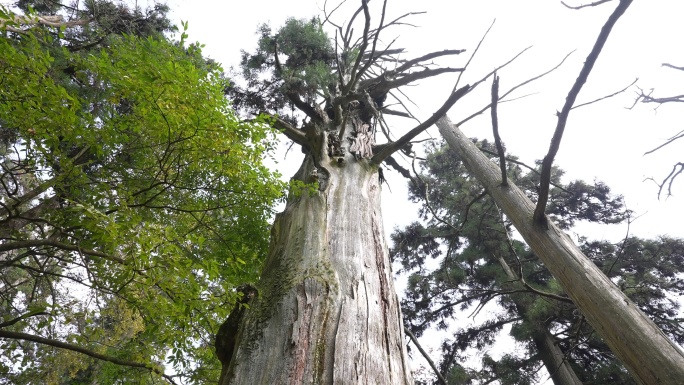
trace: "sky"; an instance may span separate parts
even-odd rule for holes
[[[674,185],[674,196],[657,198],[658,187],[646,178],[662,179],[679,159],[684,141],[676,142],[651,155],[643,155],[683,129],[684,108],[675,104],[659,107],[640,104],[632,109],[638,86],[646,90],[654,88],[657,95],[678,95],[684,88],[684,72],[662,67],[662,63],[684,66],[681,25],[684,3],[680,0],[642,0],[634,2],[617,24],[578,99],[579,104],[611,94],[626,87],[638,78],[636,85],[615,97],[574,110],[570,116],[555,164],[566,170],[566,179],[602,180],[616,193],[624,195],[627,206],[638,217],[629,228],[631,234],[643,237],[666,235],[684,238],[684,175]],[[530,164],[546,154],[560,108],[600,30],[616,2],[581,10],[569,10],[557,0],[450,0],[395,1],[388,1],[388,19],[410,12],[426,12],[407,19],[410,24],[386,30],[385,44],[396,38],[393,47],[406,48],[405,59],[444,49],[466,49],[465,53],[439,64],[462,68],[490,25],[495,23],[460,83],[473,83],[527,47],[531,47],[513,63],[499,72],[502,92],[557,65],[567,54],[572,53],[558,70],[511,95],[521,98],[499,106],[500,133],[509,153]],[[238,2],[229,0],[168,0],[175,22],[188,21],[188,40],[204,43],[204,54],[223,64],[225,69],[238,65],[241,49],[253,50],[257,40],[256,30],[260,23],[269,23],[276,29],[289,17],[306,18],[321,14],[325,3],[319,0],[255,0]],[[386,234],[415,220],[417,207],[407,202],[406,183],[395,171],[385,172],[390,188],[383,188],[383,212]],[[421,120],[427,119],[441,104],[454,86],[456,74],[421,82],[405,91],[412,99],[411,112]],[[455,123],[489,103],[489,86],[488,82],[456,104],[448,114]],[[625,224],[613,226],[579,225],[572,234],[615,241],[624,237],[628,228]],[[468,136],[492,139],[489,114],[485,113],[460,127]],[[284,152],[279,153],[277,166],[287,178],[298,168],[301,157],[296,149],[283,158]],[[348,0],[332,19],[343,24],[360,1]],[[392,124],[398,132],[414,127],[414,121],[393,120]],[[419,139],[439,138],[438,130],[434,127]],[[151,0],[137,0],[139,6],[152,4]],[[570,5],[581,5],[582,1],[566,0]],[[376,26],[379,18],[376,11],[371,20]],[[372,8],[381,5],[380,0],[373,0]],[[327,8],[331,9],[339,3],[331,1]]]
[[[467,49],[465,53],[444,64],[462,67],[490,24],[496,22],[469,69],[463,76],[462,84],[475,81],[525,48],[532,47],[511,65],[500,72],[502,90],[554,67],[569,53],[573,52],[560,69],[512,95],[528,97],[500,105],[500,132],[509,152],[530,164],[545,155],[556,123],[555,113],[561,106],[613,4],[576,11],[565,8],[559,1],[546,0],[508,1],[503,0],[453,1],[424,0],[420,2],[389,1],[389,15],[399,15],[412,11],[426,11],[407,20],[416,26],[398,27],[387,32],[388,39],[398,38],[394,46],[407,48],[406,59],[442,49]],[[556,163],[566,171],[568,179],[602,180],[625,197],[627,205],[639,218],[631,225],[630,232],[642,236],[670,235],[684,237],[684,226],[676,214],[684,210],[684,177],[675,183],[674,196],[658,200],[656,185],[645,178],[662,178],[669,172],[683,144],[675,143],[651,155],[642,155],[681,130],[682,109],[675,105],[664,106],[655,111],[652,105],[640,104],[630,111],[637,89],[634,85],[621,95],[572,111]],[[684,13],[684,4],[676,0],[634,1],[615,28],[588,82],[578,98],[578,103],[594,100],[624,88],[638,78],[637,85],[644,89],[655,88],[660,95],[676,94],[684,82],[684,73],[660,66],[663,62],[684,66],[684,50],[678,50],[679,16]],[[307,18],[321,13],[324,3],[316,0],[283,1],[263,0],[244,2],[209,0],[169,0],[175,20],[189,21],[189,40],[205,43],[205,54],[217,60],[227,69],[238,64],[241,49],[253,50],[257,41],[256,28],[260,23],[269,23],[277,29],[288,17]],[[444,76],[437,79],[422,82],[408,91],[416,105],[411,111],[421,119],[427,118],[438,108],[453,86],[455,76]],[[488,103],[488,83],[451,109],[449,116],[455,122]],[[384,190],[385,207],[406,201],[405,184],[393,171],[390,188]],[[480,138],[491,137],[490,119],[487,113],[461,127],[467,135]],[[589,226],[592,237],[611,239],[624,236],[625,227]],[[392,210],[384,210],[386,231],[413,219]],[[284,175],[288,176],[298,167],[298,160],[291,154],[279,163]],[[350,13],[346,7],[334,14],[336,22],[344,22]],[[412,127],[413,121],[398,121],[397,132]],[[440,138],[434,126],[428,136]],[[357,6],[356,1],[348,0],[350,6]]]
[[[628,227],[631,234],[643,237],[666,235],[684,238],[684,174],[673,186],[674,196],[658,198],[656,185],[646,178],[661,180],[681,158],[684,141],[676,142],[650,155],[643,155],[683,129],[684,106],[673,104],[654,109],[654,105],[639,104],[632,108],[638,87],[662,96],[683,94],[684,72],[662,67],[663,62],[684,67],[681,24],[684,2],[680,0],[637,0],[616,25],[587,83],[579,95],[578,105],[622,90],[638,78],[636,85],[613,98],[572,110],[555,164],[566,170],[566,179],[602,180],[616,193],[624,195],[627,206],[638,218]],[[389,0],[388,19],[410,12],[426,12],[406,19],[410,24],[387,30],[384,43],[397,39],[393,46],[406,48],[405,59],[444,49],[466,49],[465,53],[439,63],[447,66],[462,67],[490,25],[495,23],[460,83],[473,83],[527,47],[531,47],[512,64],[499,72],[502,91],[554,67],[570,52],[569,57],[558,70],[514,93],[512,97],[525,97],[499,105],[500,133],[509,153],[530,164],[546,154],[560,108],[600,30],[618,0],[593,8],[569,10],[558,0],[433,0],[411,1]],[[167,0],[175,22],[188,21],[188,40],[204,43],[204,54],[223,64],[225,69],[238,65],[241,49],[253,50],[257,40],[257,25],[268,22],[276,29],[289,17],[306,18],[321,14],[325,3],[320,0],[255,0],[238,2],[229,0]],[[407,202],[406,183],[396,172],[388,171],[389,188],[383,187],[383,214],[386,234],[416,219],[417,206]],[[448,75],[420,82],[406,91],[415,104],[409,107],[421,121],[430,116],[442,103],[453,87],[456,75]],[[448,114],[455,123],[490,102],[488,82],[456,104]],[[628,230],[625,224],[611,226],[579,224],[571,235],[618,242]],[[468,136],[492,139],[489,113],[463,124],[461,128]],[[302,155],[295,149],[284,158],[284,151],[279,152],[277,168],[288,178],[298,167]],[[332,19],[342,24],[361,1],[348,0]],[[398,133],[413,128],[415,121],[392,120]],[[434,126],[419,138],[440,138]],[[426,334],[420,341],[429,346],[435,335]],[[565,0],[568,4],[579,5],[591,0]],[[136,0],[141,7],[152,4],[152,0]],[[375,11],[371,22],[377,24],[379,15]],[[373,0],[370,5],[377,8],[382,2]],[[331,0],[328,10],[339,4]],[[411,167],[405,159],[402,165]]]
[[[646,178],[662,179],[679,159],[684,142],[676,142],[652,155],[643,155],[683,129],[684,108],[673,104],[660,107],[640,104],[631,109],[639,87],[664,95],[679,95],[684,87],[684,73],[663,67],[662,63],[684,66],[684,52],[681,48],[681,16],[684,12],[684,3],[679,0],[643,0],[634,2],[615,27],[587,83],[578,97],[577,105],[622,90],[638,78],[637,84],[615,97],[574,110],[570,116],[555,164],[566,170],[566,181],[577,179],[605,181],[615,193],[624,195],[627,206],[638,217],[629,228],[630,234],[645,237],[664,235],[684,237],[684,176],[674,184],[674,196],[657,198],[657,186]],[[580,10],[570,10],[555,0],[496,0],[464,1],[423,0],[419,2],[389,1],[389,18],[412,11],[426,11],[407,20],[412,24],[387,30],[385,43],[397,38],[393,46],[405,48],[407,59],[430,52],[448,49],[467,49],[465,53],[441,64],[461,68],[493,21],[493,27],[460,83],[473,83],[527,47],[532,47],[509,66],[499,72],[502,91],[554,67],[568,54],[572,53],[558,70],[511,95],[523,98],[499,105],[500,134],[509,152],[529,164],[545,156],[556,124],[556,116],[601,28],[617,2]],[[175,20],[189,21],[189,40],[205,44],[204,53],[221,63],[227,69],[238,64],[241,49],[253,50],[257,41],[256,29],[260,23],[269,23],[276,29],[289,17],[306,18],[321,14],[325,2],[313,0],[282,1],[256,0],[245,2],[210,0],[169,0]],[[391,171],[386,173],[391,187],[383,189],[383,214],[387,233],[416,219],[417,206],[407,203],[406,180]],[[406,91],[415,104],[410,110],[422,120],[430,116],[441,104],[453,87],[455,76],[444,76],[421,82]],[[452,121],[459,121],[488,103],[490,90],[487,83],[455,105],[448,114]],[[628,230],[626,225],[607,226],[578,225],[571,235],[618,242]],[[467,135],[480,138],[492,138],[489,114],[485,113],[460,127]],[[283,159],[280,152],[278,168],[289,177],[300,165],[296,150]],[[347,0],[347,5],[335,14],[334,21],[343,24],[360,1]],[[395,121],[397,132],[414,127],[414,121]],[[434,127],[420,138],[439,138],[438,130]],[[581,1],[567,0],[568,5],[581,5]],[[371,22],[379,22],[376,12]]]

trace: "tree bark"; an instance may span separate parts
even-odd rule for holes
[[[571,365],[558,345],[555,338],[544,325],[534,325],[535,332],[532,336],[532,341],[538,352],[539,356],[552,379],[554,385],[582,385],[582,383],[573,369]],[[508,279],[512,282],[518,281],[519,277],[515,274],[502,256],[497,257]],[[528,304],[521,300],[520,296],[513,294],[511,299],[521,315],[525,316],[528,308]],[[513,286],[510,282],[506,286]],[[530,322],[526,320],[522,322]]]
[[[684,353],[623,293],[579,249],[568,236],[549,221],[548,229],[533,224],[533,215],[535,206],[519,188],[510,182],[507,186],[502,186],[499,169],[445,116],[436,122],[440,132],[451,148],[462,160],[467,168],[485,187],[495,201],[513,223],[530,247],[544,263],[589,322],[623,363],[638,382],[649,385],[654,384],[678,385],[684,383]]]
[[[395,293],[380,209],[380,188],[377,167],[364,159],[359,160],[348,154],[331,158],[323,153],[318,163],[308,154],[294,179],[309,182],[318,179],[320,189],[290,195],[285,210],[277,215],[272,229],[270,249],[258,288],[260,293],[251,304],[238,331],[236,346],[222,385],[247,384],[413,384],[407,360],[399,302]],[[333,130],[326,135],[336,135]]]
[[[556,339],[548,330],[539,328],[539,329],[532,339],[539,353],[541,359],[550,375],[552,380],[555,385],[583,385],[558,345],[556,343]]]

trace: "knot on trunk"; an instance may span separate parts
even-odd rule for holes
[[[331,158],[336,158],[339,164],[342,162],[344,157],[345,151],[341,144],[340,138],[336,135],[330,132],[327,137],[327,142],[328,156]]]
[[[243,295],[237,301],[233,309],[224,323],[220,326],[215,338],[215,350],[218,358],[222,365],[222,369],[219,382],[222,383],[230,364],[237,341],[238,330],[247,309],[246,305],[254,298],[258,296],[258,292],[256,288],[248,284],[238,286],[237,291]]]
[[[357,159],[369,159],[373,156],[372,149],[373,145],[375,144],[374,139],[374,132],[372,132],[370,124],[366,123],[362,123],[356,129],[355,136],[351,140],[351,145],[349,149],[351,153],[355,155]]]

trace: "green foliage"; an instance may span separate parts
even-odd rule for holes
[[[0,223],[0,324],[34,311],[35,314],[0,330],[19,331],[77,345],[101,354],[142,363],[168,363],[189,383],[213,382],[219,377],[218,362],[213,355],[213,335],[236,300],[235,286],[256,280],[268,243],[268,225],[274,201],[282,195],[285,186],[260,161],[273,148],[275,133],[262,121],[247,123],[238,121],[222,91],[228,86],[219,67],[203,60],[199,44],[186,46],[163,39],[163,9],[145,26],[129,18],[120,6],[107,2],[85,2],[112,17],[110,26],[121,25],[118,31],[136,34],[107,34],[97,22],[80,30],[62,32],[36,27],[24,33],[2,32],[0,39],[0,134],[1,144]],[[7,373],[1,383],[23,384],[42,378],[44,383],[159,383],[159,379],[148,371],[102,362],[72,351],[0,338],[0,372]],[[99,43],[86,49],[83,44],[101,35]]]
[[[421,184],[412,184],[409,189],[412,200],[422,203],[419,214],[423,222],[415,222],[393,234],[393,258],[409,276],[407,293],[402,308],[407,326],[418,336],[430,327],[445,328],[450,319],[475,312],[490,301],[496,301],[500,308],[495,314],[472,326],[454,331],[453,338],[443,343],[442,374],[457,370],[468,349],[484,350],[493,343],[505,325],[510,325],[512,335],[527,354],[520,357],[485,358],[478,372],[470,373],[468,383],[486,383],[496,380],[510,385],[534,382],[540,364],[532,337],[547,330],[558,338],[558,344],[582,381],[606,384],[629,384],[633,381],[607,347],[572,304],[536,294],[528,288],[550,295],[564,296],[560,286],[526,245],[512,236],[512,227],[476,180],[469,176],[461,161],[443,147],[432,147],[424,164],[425,171],[420,178]],[[583,241],[581,246],[586,254],[676,342],[684,343],[678,304],[670,299],[684,294],[677,274],[684,261],[684,240],[661,238],[654,240],[629,238],[617,244],[601,241]],[[554,169],[548,210],[556,223],[567,230],[578,221],[610,224],[622,221],[629,215],[620,196],[613,196],[606,185],[596,180],[593,184],[580,181],[561,183],[562,170]],[[513,162],[508,162],[508,177],[534,200],[539,179],[537,172],[527,171]],[[507,265],[516,277],[522,275],[528,287],[506,274],[501,264]],[[475,143],[489,153],[495,151],[487,141]],[[437,259],[432,270],[424,268],[429,259]],[[431,207],[424,201],[427,193]]]
[[[284,114],[284,108],[289,105],[286,95],[292,94],[310,101],[315,99],[319,93],[328,92],[329,86],[336,81],[332,70],[335,59],[335,55],[328,36],[324,31],[320,20],[315,17],[309,20],[289,18],[284,25],[275,34],[269,25],[260,25],[258,32],[260,36],[257,51],[251,54],[243,51],[241,63],[242,75],[247,81],[247,89],[259,89],[258,93],[248,92],[235,88],[229,88],[237,108],[257,113],[265,110],[278,112]]]

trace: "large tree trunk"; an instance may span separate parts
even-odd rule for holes
[[[452,150],[461,158],[467,168],[485,187],[494,200],[501,208],[536,254],[544,263],[592,326],[620,359],[637,381],[647,385],[656,384],[681,385],[684,381],[684,354],[661,330],[584,255],[568,236],[549,221],[548,229],[534,224],[533,217],[535,206],[520,189],[509,181],[507,186],[502,186],[500,171],[445,115],[436,124]]]
[[[277,215],[272,231],[271,247],[260,282],[258,296],[251,304],[238,331],[235,349],[221,384],[399,384],[404,385],[413,384],[407,361],[399,303],[394,288],[380,209],[380,188],[377,168],[365,160],[357,160],[348,153],[341,162],[340,157],[331,158],[323,154],[317,168],[311,155],[307,156],[295,179],[308,182],[318,179],[321,188],[313,192],[305,191],[290,196],[285,210]]]

